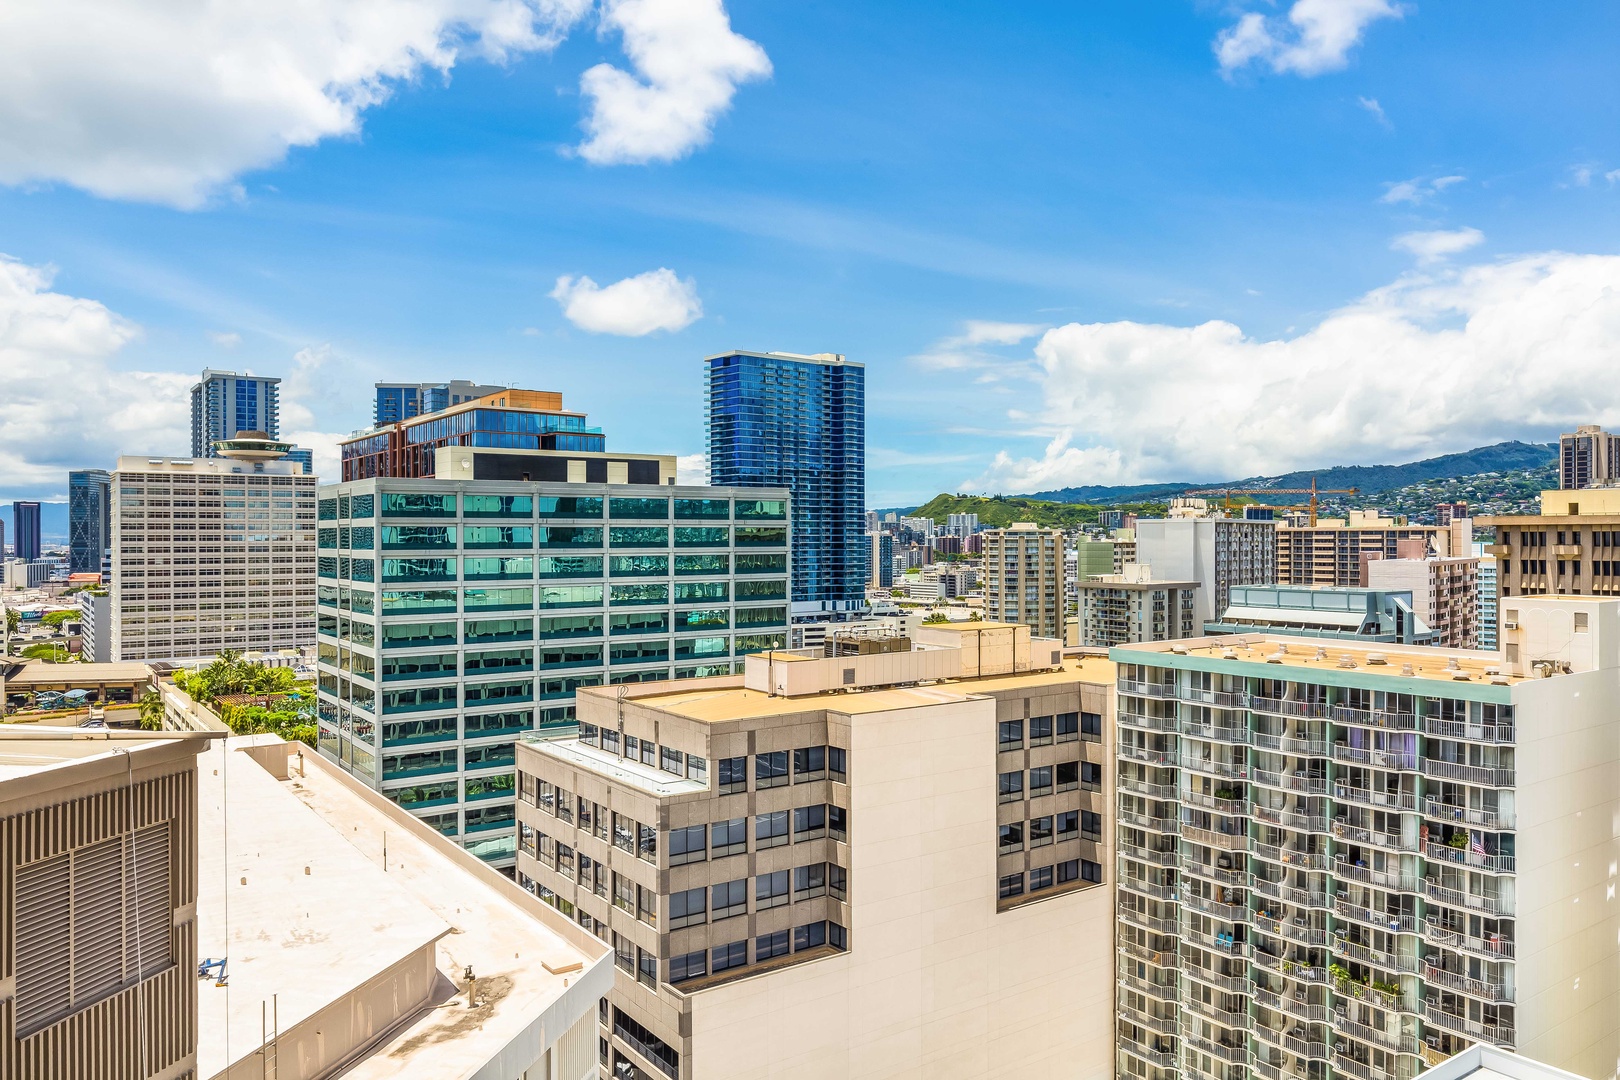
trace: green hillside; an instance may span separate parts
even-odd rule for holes
[[[1167,508],[1161,503],[1144,503],[1101,507],[1096,505],[1055,502],[1021,497],[990,497],[942,494],[912,512],[909,516],[928,517],[941,526],[952,513],[975,513],[983,527],[1003,527],[1019,521],[1031,521],[1045,527],[1071,527],[1097,523],[1099,510],[1122,510],[1144,516],[1162,516]]]

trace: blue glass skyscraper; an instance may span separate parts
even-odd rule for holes
[[[730,352],[706,359],[709,484],[784,487],[792,492],[792,595],[795,616],[863,609],[871,546],[864,532],[864,365],[847,361],[842,355]]]
[[[14,551],[17,558],[26,561],[41,558],[41,513],[40,504],[35,501],[15,501],[13,505]]]
[[[69,544],[71,573],[101,573],[103,553],[111,547],[110,522],[110,473],[104,470],[91,469],[69,471]]]
[[[206,369],[191,391],[192,419],[192,457],[199,458],[215,456],[213,443],[233,438],[239,431],[262,431],[273,439],[279,438],[279,378],[256,376]]]

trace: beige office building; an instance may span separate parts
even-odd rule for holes
[[[192,1076],[197,1065],[197,754],[204,741],[180,736],[20,727],[0,729],[0,946],[0,1077],[34,1080],[119,1080]]]
[[[1598,425],[1579,425],[1574,433],[1560,435],[1560,485],[1563,490],[1577,490],[1605,484],[1620,478],[1620,437],[1606,432]]]
[[[1495,542],[1484,549],[1487,556],[1496,560],[1499,597],[1546,595],[1620,596],[1620,488],[1543,491],[1539,515],[1503,515],[1480,519],[1480,524],[1496,528]]]
[[[986,617],[994,621],[1024,623],[1038,636],[1059,639],[1063,631],[1063,558],[1065,539],[1061,529],[1043,529],[1031,522],[1018,522],[1005,529],[982,530]]]
[[[1106,762],[1113,666],[1103,659],[1063,660],[1058,642],[1031,638],[1023,625],[985,623],[919,628],[914,649],[831,657],[778,653],[750,656],[743,676],[581,690],[579,737],[519,743],[519,881],[612,944],[619,970],[602,1031],[614,1075],[649,1080],[783,1080],[1104,1076],[1111,1069],[1111,949]]]
[[[1402,524],[1375,511],[1351,511],[1346,519],[1319,519],[1317,525],[1278,525],[1277,530],[1277,582],[1283,584],[1351,587],[1368,584],[1363,578],[1363,565],[1367,557],[1396,559],[1400,541],[1421,540],[1433,554],[1443,557],[1466,556],[1471,552],[1472,520],[1458,517],[1445,526]]]

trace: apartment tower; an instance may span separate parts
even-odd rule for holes
[[[1601,485],[1620,478],[1620,437],[1604,432],[1598,425],[1579,425],[1574,433],[1561,435],[1559,448],[1560,486],[1563,490],[1576,490]]]
[[[1003,529],[987,529],[980,533],[983,545],[986,617],[993,621],[1021,623],[1030,627],[1037,636],[1061,639],[1064,619],[1062,554],[1064,549],[1064,535],[1061,529],[1044,529],[1032,522],[1019,522]]]
[[[200,380],[191,390],[192,458],[216,457],[215,443],[233,438],[238,432],[261,432],[273,439],[279,439],[279,378],[205,369]]]
[[[1277,582],[1282,584],[1348,586],[1364,585],[1362,565],[1370,558],[1396,558],[1402,541],[1420,541],[1437,557],[1468,556],[1472,541],[1472,521],[1465,517],[1454,517],[1445,525],[1417,525],[1382,516],[1378,511],[1351,511],[1345,519],[1320,519],[1316,525],[1278,525],[1277,530]]]

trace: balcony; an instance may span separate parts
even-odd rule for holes
[[[1236,1045],[1189,1035],[1183,1038],[1183,1042],[1188,1049],[1208,1054],[1226,1062],[1245,1065],[1250,1057],[1246,1040]]]
[[[1180,700],[1190,702],[1212,705],[1230,709],[1249,709],[1250,696],[1245,692],[1227,692],[1182,686],[1177,695]]]
[[[1303,738],[1262,733],[1254,733],[1253,744],[1262,749],[1301,756],[1323,757],[1328,754],[1328,744],[1324,738]]]
[[[1209,758],[1188,756],[1180,763],[1183,768],[1200,773],[1230,779],[1244,780],[1249,776],[1249,770],[1246,763]]]
[[[1329,788],[1329,782],[1326,776],[1314,776],[1301,772],[1286,774],[1256,768],[1253,773],[1255,782],[1273,788],[1308,794],[1325,794]]]
[[[1252,992],[1254,988],[1246,975],[1232,975],[1221,973],[1193,963],[1186,963],[1181,969],[1186,976],[1229,993],[1244,994]]]
[[[1273,898],[1302,907],[1311,907],[1326,908],[1330,902],[1328,894],[1324,891],[1314,891],[1296,886],[1287,885],[1280,881],[1272,881],[1255,876],[1253,889],[1255,893]]]
[[[1333,910],[1340,917],[1382,930],[1399,933],[1417,933],[1416,916],[1411,914],[1397,914],[1371,909],[1341,898],[1334,901]]]
[[[1489,960],[1513,960],[1515,955],[1515,943],[1511,940],[1504,940],[1500,936],[1482,937],[1471,936],[1448,929],[1442,922],[1430,916],[1426,921],[1426,936],[1433,942],[1470,955]]]
[[[1232,869],[1224,869],[1217,866],[1196,861],[1190,858],[1183,857],[1179,865],[1183,873],[1224,884],[1240,887],[1247,887],[1250,880],[1248,870]]]
[[[1281,1009],[1285,1014],[1295,1019],[1311,1023],[1327,1022],[1330,1015],[1330,1007],[1324,1002],[1311,1002],[1306,998],[1304,989],[1299,989],[1289,994],[1280,997]]]
[[[1351,786],[1340,783],[1334,785],[1334,799],[1372,807],[1414,812],[1418,810],[1418,798],[1415,792],[1403,791],[1392,792]]]
[[[1365,709],[1346,706],[1334,706],[1332,712],[1334,722],[1388,730],[1409,731],[1417,731],[1417,719],[1414,713],[1400,712],[1378,709]]]
[[[1124,985],[1156,999],[1172,1004],[1178,1003],[1178,985],[1174,979],[1166,984],[1142,978],[1130,972],[1122,972],[1119,976],[1119,982]]]
[[[1328,818],[1320,815],[1307,815],[1286,811],[1256,803],[1251,812],[1254,819],[1301,832],[1327,833],[1328,829]]]
[[[1463,1035],[1474,1040],[1511,1048],[1514,1044],[1515,1030],[1511,1025],[1486,1023],[1447,1013],[1432,1002],[1425,1001],[1423,1013],[1426,1022],[1442,1029]]]
[[[1174,885],[1152,883],[1141,879],[1121,874],[1118,883],[1121,888],[1165,902],[1175,902],[1177,895],[1177,891]]]
[[[1160,800],[1173,801],[1177,798],[1178,790],[1174,784],[1159,784],[1121,774],[1116,783],[1118,791]]]
[[[1119,823],[1163,834],[1176,834],[1179,829],[1179,823],[1176,819],[1167,817],[1155,817],[1133,811],[1121,810],[1116,814]]]
[[[1117,1010],[1117,1018],[1126,1023],[1164,1036],[1174,1036],[1177,1031],[1177,1017],[1173,1016],[1163,1017],[1157,1016],[1127,1007],[1123,1007]]]
[[[1192,942],[1213,953],[1226,956],[1243,957],[1248,955],[1249,946],[1247,942],[1235,940],[1231,934],[1212,935],[1206,932],[1183,926],[1179,931],[1181,937],[1188,942]]]
[[[1327,870],[1330,858],[1324,853],[1303,852],[1293,848],[1255,842],[1250,850],[1261,858],[1273,863],[1309,870]]]
[[[1287,960],[1280,956],[1266,953],[1256,950],[1251,960],[1255,965],[1300,983],[1325,984],[1328,980],[1328,973],[1325,967],[1312,965],[1299,961]]]
[[[1208,1003],[1195,998],[1184,998],[1182,1004],[1183,1013],[1191,1012],[1231,1030],[1244,1031],[1250,1027],[1250,1018],[1246,1013],[1228,1012]]]
[[[1379,847],[1389,851],[1414,852],[1419,848],[1415,840],[1407,840],[1399,834],[1376,831],[1363,827],[1354,825],[1345,820],[1335,819],[1331,829],[1333,835],[1341,840]]]
[[[1477,911],[1494,916],[1514,915],[1514,905],[1507,898],[1478,895],[1443,886],[1433,879],[1425,878],[1424,890],[1429,899],[1454,907]]]
[[[1150,683],[1121,678],[1117,680],[1116,688],[1119,693],[1159,699],[1174,699],[1176,695],[1176,690],[1173,684]]]
[[[1389,1080],[1389,1074],[1382,1070],[1375,1070],[1369,1065],[1361,1062],[1347,1054],[1335,1052],[1332,1060],[1335,1076],[1351,1076],[1366,1080]]]
[[[1229,851],[1247,851],[1250,838],[1244,833],[1229,833],[1200,828],[1183,823],[1180,830],[1183,840]]]
[[[1155,849],[1142,847],[1121,839],[1117,846],[1121,856],[1134,862],[1150,866],[1173,867],[1177,865],[1177,853],[1175,849]]]
[[[1406,973],[1417,973],[1420,963],[1415,955],[1405,955],[1374,949],[1364,944],[1352,941],[1345,937],[1340,936],[1335,938],[1333,948],[1336,953],[1385,970]]]
[[[1248,923],[1250,912],[1246,904],[1234,904],[1222,903],[1196,893],[1189,893],[1181,900],[1183,908],[1207,914],[1228,923]]]
[[[1475,979],[1443,968],[1426,960],[1424,964],[1423,978],[1428,982],[1490,1003],[1506,1003],[1513,1001],[1513,991],[1498,979]]]
[[[1427,816],[1438,820],[1475,825],[1491,831],[1512,829],[1514,825],[1514,815],[1497,810],[1478,809],[1445,802],[1430,796],[1425,802],[1424,810]]]
[[[1119,916],[1127,922],[1160,934],[1175,935],[1179,932],[1179,926],[1175,918],[1158,917],[1150,915],[1137,909],[1121,905],[1118,909]]]
[[[1284,716],[1311,719],[1326,718],[1329,714],[1329,705],[1321,702],[1304,702],[1251,695],[1248,706],[1252,711]]]
[[[1417,756],[1415,752],[1406,752],[1360,747],[1354,747],[1344,743],[1337,743],[1333,745],[1332,756],[1338,762],[1364,765],[1393,770],[1417,771]]]
[[[1134,712],[1120,710],[1117,715],[1121,726],[1148,731],[1164,733],[1174,733],[1177,729],[1177,720],[1173,717],[1156,717]]]
[[[1422,771],[1425,776],[1440,779],[1450,780],[1483,786],[1499,788],[1512,787],[1515,782],[1515,771],[1511,768],[1469,765],[1427,758],[1422,761]]]
[[[1190,790],[1180,792],[1177,797],[1185,805],[1202,807],[1229,816],[1242,816],[1249,813],[1250,803],[1244,799],[1226,799]]]
[[[1116,1038],[1117,1047],[1134,1056],[1155,1066],[1168,1069],[1176,1067],[1176,1054],[1174,1050],[1161,1051],[1120,1034]]]
[[[1486,725],[1424,717],[1423,724],[1425,733],[1437,737],[1455,740],[1496,745],[1509,745],[1516,741],[1515,725],[1501,723]]]
[[[1333,867],[1333,872],[1336,877],[1357,881],[1392,891],[1416,892],[1420,891],[1418,880],[1414,875],[1396,870],[1377,870],[1349,862],[1341,856],[1336,858]]]
[[[1335,1018],[1334,1025],[1339,1032],[1397,1053],[1417,1054],[1418,1043],[1415,1034],[1402,1034],[1399,1030],[1393,1031],[1360,1023],[1349,1019],[1347,1015],[1341,1014]]]
[[[1122,744],[1117,747],[1117,754],[1120,758],[1144,763],[1158,767],[1174,767],[1177,763],[1177,754],[1175,750],[1157,750],[1141,746]]]
[[[1431,841],[1424,845],[1424,858],[1454,863],[1493,873],[1510,874],[1515,872],[1516,858],[1511,855],[1493,855],[1474,851],[1470,848],[1460,848]]]
[[[1228,745],[1248,745],[1252,736],[1246,726],[1220,725],[1196,718],[1184,716],[1179,720],[1178,729],[1182,735]]]
[[[1173,947],[1165,950],[1154,950],[1134,941],[1122,940],[1119,944],[1120,950],[1130,956],[1158,967],[1175,970],[1179,963],[1177,954]]]

